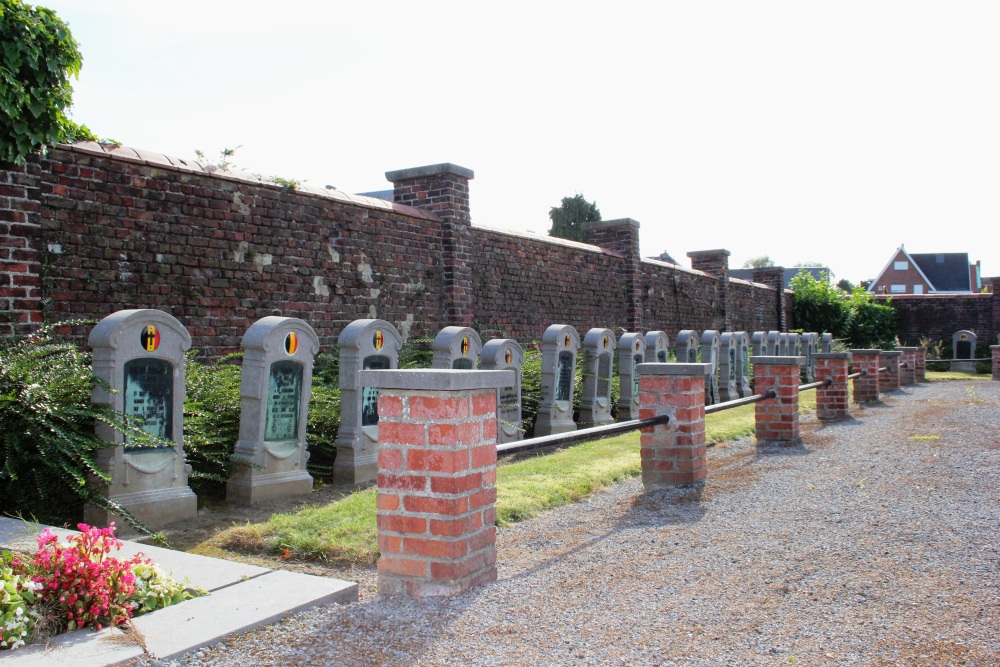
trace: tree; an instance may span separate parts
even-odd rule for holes
[[[845,278],[838,281],[836,285],[843,291],[848,293],[853,292],[856,286],[852,282]]]
[[[0,124],[0,160],[22,165],[30,154],[58,142],[84,139],[96,139],[85,126],[77,125],[65,115],[71,105],[72,93],[69,77],[78,77],[82,61],[78,46],[65,23],[50,9],[23,4],[21,0],[0,0],[0,110],[3,120]]]
[[[843,337],[844,329],[848,322],[849,312],[847,305],[847,294],[837,287],[830,284],[827,274],[823,273],[822,278],[818,280],[805,270],[801,270],[790,280],[790,286],[794,293],[793,304],[793,316],[796,327],[807,331],[828,332],[839,338]]]
[[[776,265],[775,261],[767,255],[762,255],[764,256],[752,257],[745,261],[742,268],[746,269],[751,268],[764,268],[775,267]]]
[[[586,235],[581,225],[586,222],[601,221],[601,214],[595,204],[586,200],[581,193],[571,197],[563,197],[560,207],[551,207],[549,215],[552,222],[552,227],[549,231],[550,236],[586,242]]]

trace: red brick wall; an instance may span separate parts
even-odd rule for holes
[[[933,342],[940,340],[951,341],[952,334],[963,329],[976,332],[979,345],[995,344],[999,332],[997,319],[1000,314],[1000,300],[992,293],[912,296],[893,296],[889,302],[899,315],[899,338],[902,345],[919,346],[923,337]],[[881,302],[885,299],[877,297]]]

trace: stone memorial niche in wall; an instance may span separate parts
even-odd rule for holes
[[[751,340],[752,352],[753,356],[767,356],[767,332],[759,331],[753,333]]]
[[[823,333],[821,339],[821,352],[825,354],[833,353],[833,333]]]
[[[719,380],[718,395],[719,403],[739,399],[737,388],[737,372],[739,361],[737,343],[737,333],[725,332],[720,335],[719,370],[718,374]]]
[[[311,326],[297,318],[267,316],[251,325],[242,339],[243,365],[240,388],[241,400],[240,434],[231,459],[235,465],[227,485],[227,500],[239,505],[251,505],[282,498],[308,494],[312,492],[313,479],[306,469],[308,458],[306,431],[314,357],[319,352],[319,340]]]
[[[484,345],[480,354],[481,370],[514,370],[515,385],[497,389],[497,409],[498,443],[513,442],[522,439],[521,371],[524,354],[520,345],[514,339],[492,339]]]
[[[699,336],[699,332],[695,330],[682,330],[677,335],[675,339],[675,351],[677,363],[698,363]]]
[[[714,330],[707,330],[702,333],[700,350],[701,354],[701,363],[712,363],[710,375],[706,378],[705,395],[705,405],[713,405],[719,402],[719,372],[720,338],[719,332]]]
[[[751,340],[747,332],[739,331],[734,334],[735,341],[737,352],[736,382],[738,397],[743,398],[753,395],[749,374],[750,372],[750,366]]]
[[[100,422],[95,429],[101,438],[118,446],[99,449],[95,457],[97,466],[111,477],[111,484],[100,492],[125,509],[148,527],[154,529],[176,522],[194,518],[197,514],[197,498],[187,483],[190,467],[185,463],[183,445],[183,406],[185,398],[185,352],[190,349],[191,339],[185,328],[172,316],[160,310],[122,310],[105,318],[95,326],[88,339],[93,352],[92,368],[95,376],[106,382],[113,392],[97,384],[92,390],[94,404],[106,405],[141,422],[140,427],[162,444],[153,446],[125,435]],[[129,529],[122,518],[103,508],[87,505],[84,510],[84,521],[90,525],[105,526],[115,520],[121,532],[128,533]]]
[[[955,333],[952,338],[953,352],[953,359],[974,359],[975,355],[977,336],[973,331],[963,330]],[[953,363],[951,365],[953,371],[975,374],[976,370],[976,361]]]
[[[358,373],[363,370],[388,370],[397,368],[402,339],[393,325],[382,319],[361,319],[349,323],[338,337],[339,359],[339,387],[341,396],[340,423],[335,443],[338,449],[334,465],[334,480],[353,484],[376,480],[378,471],[377,457],[378,429],[378,389],[360,386]]]
[[[645,363],[666,363],[668,359],[669,339],[666,333],[662,331],[652,331],[645,334]]]
[[[538,437],[575,430],[577,425],[573,419],[573,406],[576,360],[577,352],[580,346],[580,338],[575,328],[569,325],[554,324],[548,327],[542,337],[541,396],[534,428],[534,436]]]
[[[478,333],[473,329],[467,327],[449,326],[441,330],[435,338],[432,345],[433,349],[432,368],[441,369],[466,370],[473,370],[477,369],[482,343]]]
[[[592,328],[586,334],[583,343],[584,362],[583,367],[583,384],[579,420],[581,426],[597,426],[613,423],[611,394],[613,363],[616,346],[615,334],[610,329]]]
[[[780,351],[780,332],[774,331],[768,331],[765,339],[766,345],[765,356],[781,356]]]
[[[639,377],[635,367],[639,364],[644,363],[647,352],[645,338],[642,334],[634,333],[627,333],[622,335],[618,342],[619,355],[618,364],[620,383],[620,392],[618,404],[618,422],[639,419]]]

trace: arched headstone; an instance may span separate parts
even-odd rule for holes
[[[92,368],[94,375],[107,383],[112,392],[97,384],[92,391],[94,404],[105,405],[142,421],[143,430],[171,444],[161,447],[146,447],[130,441],[120,432],[100,422],[95,429],[101,438],[118,446],[99,450],[95,457],[97,466],[111,476],[111,484],[101,492],[128,511],[149,528],[155,528],[197,516],[197,498],[187,483],[190,467],[185,463],[183,445],[183,408],[185,397],[185,354],[191,345],[191,338],[185,328],[173,316],[158,310],[137,309],[120,311],[104,318],[90,331],[89,344],[93,351]],[[84,521],[89,524],[103,526],[120,519],[103,508],[87,505],[84,510]]]
[[[620,383],[620,394],[618,404],[618,421],[625,421],[639,419],[639,377],[635,366],[644,362],[647,354],[646,339],[642,334],[634,333],[625,333],[618,341],[619,356],[618,363]]]
[[[806,358],[806,363],[803,370],[803,378],[804,382],[809,383],[814,382],[816,376],[815,372],[816,364],[815,355],[819,353],[819,337],[818,333],[812,332],[802,334],[802,353]]]
[[[720,336],[718,331],[712,330],[707,330],[702,333],[700,350],[701,354],[701,363],[712,363],[710,375],[706,378],[705,397],[706,405],[712,405],[719,402],[719,370]]]
[[[768,332],[758,331],[753,333],[751,340],[752,352],[753,356],[767,356],[767,342]]]
[[[243,365],[240,389],[241,399],[240,434],[232,458],[236,465],[227,485],[226,499],[244,506],[291,496],[308,494],[312,491],[313,479],[306,470],[307,457],[306,430],[314,358],[319,350],[319,340],[313,329],[301,319],[284,317],[268,316],[257,321],[247,330],[242,340]],[[253,466],[239,464],[240,460],[252,462]]]
[[[738,396],[742,398],[753,395],[749,375],[750,369],[751,340],[747,332],[741,332],[734,333],[737,350],[737,363],[736,380]]]
[[[737,387],[737,371],[739,364],[737,341],[738,334],[731,332],[723,332],[719,338],[720,345],[719,364],[719,385],[718,394],[719,402],[726,402],[739,398]]]
[[[776,331],[768,331],[765,339],[766,343],[765,348],[765,354],[762,356],[782,356],[780,349],[780,332]]]
[[[777,347],[778,356],[791,356],[789,349],[789,334],[785,332],[779,332],[778,337],[778,349]]]
[[[675,339],[675,345],[676,361],[679,363],[698,363],[699,336],[699,332],[695,330],[682,330],[677,335]]]
[[[609,329],[593,328],[586,333],[583,343],[584,360],[582,397],[580,407],[580,425],[597,426],[611,423],[614,421],[611,415],[611,396],[613,365],[616,343],[613,331]]]
[[[576,424],[573,418],[573,397],[574,391],[576,358],[580,343],[579,335],[575,328],[569,325],[554,324],[548,327],[542,337],[541,397],[534,427],[534,436],[540,436],[576,430]]]
[[[962,330],[955,333],[952,338],[953,355],[952,359],[975,359],[975,354],[977,337],[974,332],[967,330]],[[951,363],[952,369],[957,372],[976,373],[976,362],[971,361],[962,363]]]
[[[478,334],[473,328],[454,326],[449,326],[441,330],[435,338],[432,345],[433,351],[432,368],[443,369],[468,370],[475,370],[478,364],[482,343]]]
[[[522,365],[524,354],[522,347],[514,339],[494,339],[487,342],[480,351],[481,370],[514,370],[515,385],[497,389],[498,444],[522,439],[522,403],[521,395]]]
[[[340,425],[335,443],[338,449],[334,465],[334,480],[355,484],[376,479],[378,471],[378,415],[377,411],[378,389],[361,386],[358,379],[360,370],[396,370],[403,340],[393,325],[382,319],[359,319],[348,324],[338,337],[339,361],[339,386],[341,397]]]
[[[665,332],[661,331],[651,331],[645,334],[645,347],[646,351],[645,362],[650,363],[666,363],[668,360],[669,338]]]
[[[821,340],[821,352],[825,354],[833,353],[833,342],[834,338],[832,333],[823,333]]]

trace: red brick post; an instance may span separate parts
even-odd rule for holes
[[[495,520],[496,439],[496,389],[514,384],[513,371],[386,370],[360,372],[360,386],[379,388],[378,515],[378,591],[385,595],[403,594],[418,597],[453,595],[496,579]]]
[[[1000,381],[1000,345],[990,346],[992,358],[992,381]]]
[[[638,363],[640,404],[639,419],[645,419],[667,414],[671,418],[668,423],[642,429],[640,438],[643,485],[646,491],[696,484],[704,481],[707,475],[705,433],[705,378],[711,371],[711,364],[693,363]]]
[[[888,351],[881,351],[881,367],[886,367],[887,369],[880,377],[880,388],[883,392],[899,390],[900,386],[901,365],[902,352],[896,350]]]
[[[906,386],[916,384],[916,365],[917,347],[896,347],[895,350],[900,351],[902,354],[899,372],[900,386]]]
[[[926,348],[920,347],[915,350],[915,382],[926,382],[926,358],[927,352]]]
[[[792,445],[800,443],[798,404],[800,373],[800,367],[805,361],[805,357],[752,356],[750,360],[754,369],[754,392],[759,395],[773,389],[777,397],[755,403],[756,437],[758,447],[762,445]]]
[[[875,349],[856,349],[851,351],[853,366],[853,372],[867,373],[854,379],[853,398],[855,403],[878,401],[880,393],[880,373],[878,369],[881,364],[881,350]]]
[[[849,416],[848,407],[848,388],[847,377],[851,354],[846,353],[822,353],[812,354],[816,363],[815,370],[816,381],[830,380],[831,384],[817,388],[817,417],[821,420],[832,420],[845,418]]]

